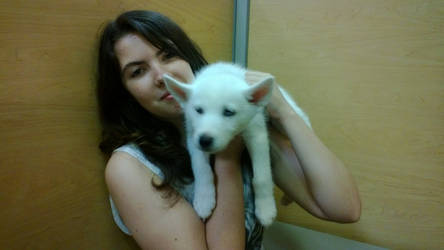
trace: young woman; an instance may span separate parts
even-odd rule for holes
[[[248,165],[248,157],[243,157],[244,147],[241,139],[237,138],[232,141],[225,151],[215,154],[212,160],[216,183],[216,206],[211,216],[203,222],[192,209],[193,181],[189,156],[184,142],[183,113],[177,102],[166,91],[162,76],[165,72],[183,82],[192,82],[195,73],[207,63],[197,46],[191,41],[178,25],[159,13],[148,11],[131,11],[122,14],[107,25],[103,31],[99,47],[97,92],[100,116],[103,128],[103,137],[99,147],[109,158],[105,173],[114,219],[123,232],[132,235],[142,249],[260,249],[263,229],[254,216],[254,197],[251,187],[251,170]],[[285,193],[287,201],[294,201],[316,217],[342,223],[358,221],[360,214],[360,201],[357,189],[349,173],[342,163],[331,153],[284,99],[280,92],[275,90],[271,102],[267,108],[271,121],[270,138],[277,146],[279,153],[278,157],[274,157],[273,168],[274,181]],[[246,80],[253,83],[266,76],[265,73],[249,71],[246,75]]]

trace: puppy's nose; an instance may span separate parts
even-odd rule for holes
[[[206,149],[210,148],[213,142],[213,138],[210,136],[203,134],[205,135],[200,136],[199,141],[200,146],[204,149]]]

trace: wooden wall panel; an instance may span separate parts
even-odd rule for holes
[[[361,220],[357,224],[343,225],[317,220],[294,205],[279,208],[279,219],[289,223],[394,249],[441,249],[444,245],[444,216],[443,212],[444,188],[444,1],[421,1],[407,0],[371,1],[283,0],[277,1],[251,0],[249,48],[249,67],[274,74],[279,82],[284,85],[311,117],[314,129],[327,146],[343,160],[355,177],[361,193],[363,208]]]
[[[228,0],[207,1],[191,0],[184,1],[102,0],[93,1],[85,0],[67,1],[45,0],[32,1],[20,0],[0,0],[0,114],[0,200],[1,208],[0,249],[137,249],[132,239],[122,234],[112,220],[105,183],[103,178],[104,162],[97,147],[100,130],[98,124],[94,91],[94,76],[98,31],[104,22],[113,18],[125,10],[138,9],[148,9],[162,12],[180,24],[201,48],[209,61],[231,60],[233,2]]]

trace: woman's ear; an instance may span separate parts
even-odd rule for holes
[[[255,105],[262,106],[266,106],[270,100],[272,94],[274,83],[274,77],[271,76],[264,79],[259,82],[254,84],[247,89],[244,93],[244,94],[249,102]]]
[[[163,78],[166,87],[168,91],[181,105],[187,102],[190,94],[191,92],[191,86],[192,85],[183,83],[164,73]]]

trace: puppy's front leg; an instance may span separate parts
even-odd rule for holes
[[[250,124],[244,132],[244,141],[252,159],[252,167],[254,176],[253,179],[253,186],[255,197],[255,213],[262,225],[267,226],[272,223],[276,215],[276,207],[273,194],[273,185],[271,169],[269,144],[268,135],[264,118],[262,117],[256,117]]]
[[[195,146],[191,140],[188,140],[188,148],[190,153],[193,173],[195,178],[194,185],[194,193],[193,206],[199,217],[205,219],[210,216],[216,202],[215,197],[215,188],[213,179],[214,179],[212,170],[209,164],[209,155],[195,147]]]

